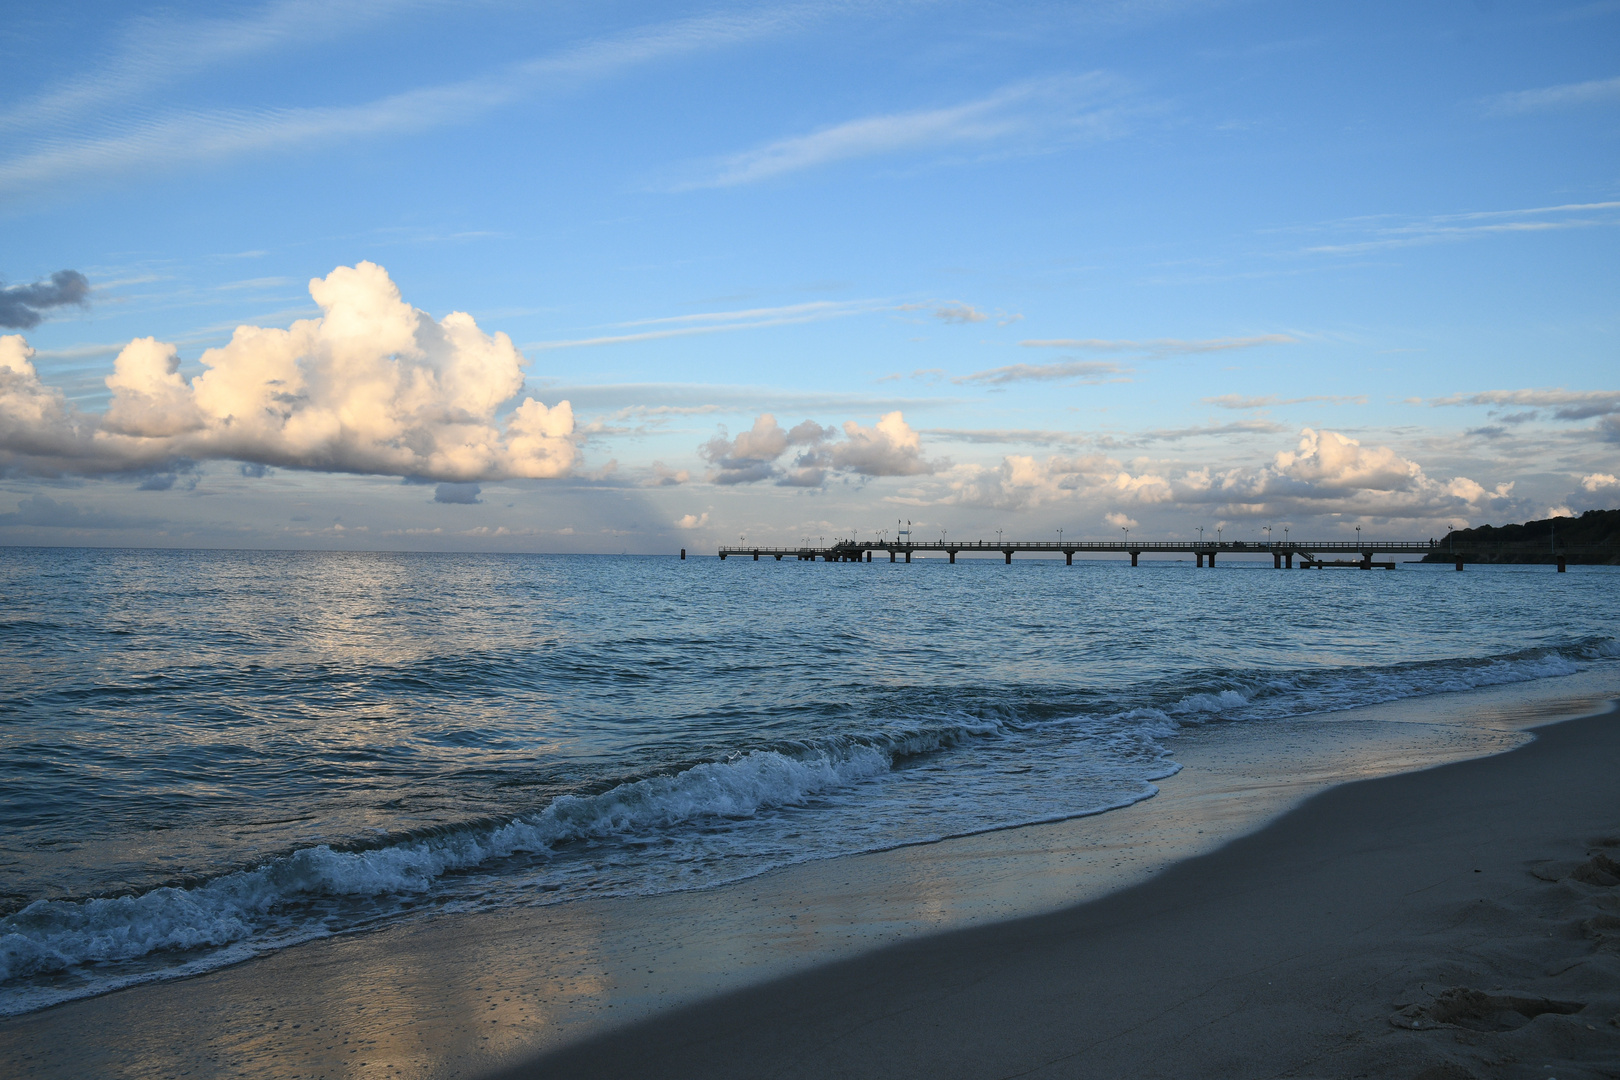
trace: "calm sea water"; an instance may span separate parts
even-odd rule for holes
[[[432,911],[709,887],[790,863],[1095,812],[1146,799],[1175,768],[1164,741],[1187,724],[1256,724],[1391,699],[1558,675],[1616,661],[1620,576],[1613,568],[1486,567],[1280,573],[1265,566],[973,561],[846,565],[661,558],[0,549],[0,1014],[143,980],[193,972],[301,940]]]

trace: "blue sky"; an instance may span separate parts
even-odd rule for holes
[[[636,551],[872,533],[903,518],[956,535],[1189,536],[1201,525],[1244,538],[1270,524],[1302,534],[1434,536],[1448,526],[1620,505],[1620,244],[1620,3],[887,3],[718,4],[290,3],[81,6],[12,17],[0,34],[8,62],[0,114],[0,358],[0,543]]]

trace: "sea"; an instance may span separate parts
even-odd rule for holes
[[[708,557],[348,553],[0,548],[0,1016],[146,981],[189,975],[320,937],[457,912],[716,888],[781,866],[1098,813],[1149,800],[1177,769],[1173,737],[1183,730],[1252,730],[1368,704],[1562,676],[1619,662],[1620,568],[1404,565],[1393,571],[1276,571],[1269,560],[1198,569],[1189,561],[943,560],[838,564]]]

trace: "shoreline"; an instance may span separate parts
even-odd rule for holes
[[[370,932],[323,939],[192,978],[143,985],[0,1022],[0,1050],[26,1076],[171,1074],[191,1069],[232,1076],[475,1076],[574,1045],[769,980],[805,978],[893,945],[966,928],[1004,926],[1118,895],[1267,825],[1314,794],[1352,781],[1492,755],[1526,742],[1525,728],[1590,709],[1616,692],[1609,672],[1585,674],[1413,699],[1292,721],[1193,728],[1169,740],[1182,772],[1162,782],[1157,798],[1098,815],[787,867],[719,889],[439,916]]]
[[[1620,1064],[1620,811],[1613,778],[1620,763],[1620,707],[1538,726],[1535,740],[1506,753],[1336,786],[1215,851],[1179,862],[1154,879],[1060,911],[914,940],[687,1007],[538,1056],[495,1077],[910,1077],[1275,1077],[1405,1076],[1426,1080],[1613,1077]]]

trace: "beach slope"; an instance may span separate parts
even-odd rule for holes
[[[1533,742],[1509,753],[1331,788],[1265,828],[1206,855],[1175,864],[1141,885],[1060,912],[919,939],[678,1010],[562,1048],[499,1075],[503,1077],[1326,1077],[1595,1077],[1620,1073],[1620,717],[1613,713],[1542,727]]]

